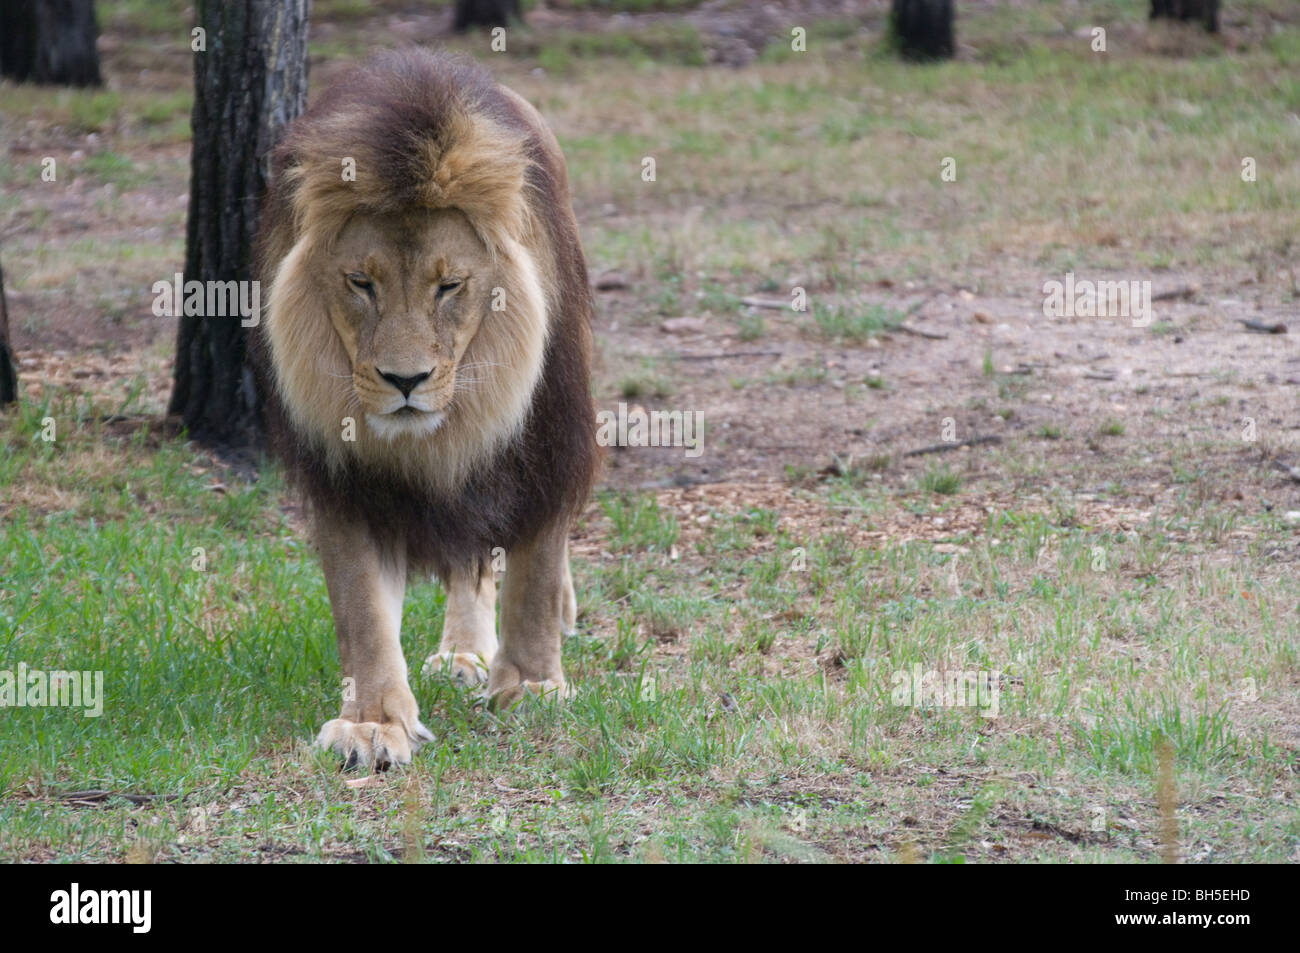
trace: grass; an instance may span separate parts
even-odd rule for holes
[[[766,321],[761,313],[741,314],[736,320],[737,332],[738,339],[747,343],[760,340],[766,335],[768,330]]]
[[[611,203],[629,212],[729,200],[735,182],[745,182],[745,210],[699,219],[684,236],[669,227],[647,238],[657,248],[672,243],[687,254],[686,268],[715,272],[741,268],[752,281],[796,270],[821,283],[848,290],[864,277],[890,275],[925,280],[1008,259],[1042,277],[1074,270],[1188,269],[1212,262],[1252,274],[1254,256],[1285,266],[1284,244],[1295,225],[1300,175],[1286,158],[1300,143],[1300,132],[1280,118],[1293,108],[1294,85],[1284,78],[1292,47],[1273,43],[1210,59],[1142,55],[1140,44],[1114,42],[1103,63],[1082,44],[1046,26],[1007,62],[962,61],[916,70],[866,52],[861,37],[821,40],[810,53],[749,67],[741,84],[724,74],[668,65],[645,87],[600,87],[613,63],[583,57],[573,67],[567,88],[535,84],[544,109],[561,122],[561,141],[593,204]],[[604,237],[623,225],[590,225],[596,244],[618,255],[608,265],[634,268],[636,251]],[[653,204],[630,183],[642,155],[660,160]],[[1238,143],[1248,143],[1261,168],[1271,168],[1270,182],[1242,183]],[[1250,237],[1219,249],[1218,223],[1225,214]],[[958,181],[940,181],[940,160],[947,155],[958,159]],[[978,42],[993,43],[1000,31],[980,25]],[[1046,3],[1058,20],[1086,16]],[[852,214],[827,218],[827,206],[846,207]]]
[[[820,334],[838,341],[861,342],[899,326],[903,320],[903,313],[877,303],[861,305],[830,305],[814,300],[811,309],[813,321]]]
[[[670,379],[655,369],[654,361],[645,360],[637,371],[626,375],[619,379],[616,386],[619,396],[628,399],[648,398],[661,399],[668,397],[674,389]]]
[[[938,495],[953,495],[960,489],[962,481],[960,475],[946,466],[939,465],[928,468],[919,481],[919,486],[922,491]]]
[[[82,165],[80,171],[91,176],[101,183],[129,187],[139,184],[142,180],[140,174],[129,158],[110,151],[105,151],[88,158]]]
[[[647,69],[658,63],[671,63],[687,66],[702,66],[708,62],[708,54],[698,30],[688,23],[666,23],[631,31],[613,31],[594,33],[559,31],[549,33],[544,37],[526,34],[517,41],[518,52],[535,59],[539,67],[548,74],[567,76],[576,72],[582,64],[601,59],[616,59],[622,68]]]
[[[270,469],[251,485],[225,474],[185,445],[143,431],[115,433],[100,419],[142,410],[139,383],[99,401],[55,391],[4,416],[0,484],[6,530],[0,550],[0,656],[9,667],[103,671],[106,709],[98,720],[64,708],[7,710],[0,774],[0,855],[12,860],[487,860],[518,861],[898,859],[914,848],[934,862],[993,857],[991,843],[1023,860],[1151,860],[1160,744],[1171,745],[1186,847],[1212,843],[1217,860],[1285,860],[1300,842],[1295,816],[1278,797],[1296,768],[1294,750],[1277,745],[1262,718],[1300,671],[1294,608],[1300,585],[1268,557],[1284,527],[1254,518],[1233,522],[1250,540],[1233,561],[1211,560],[1215,535],[1193,496],[1133,533],[1090,524],[1073,509],[996,512],[951,555],[934,540],[853,542],[888,514],[984,491],[941,466],[926,471],[917,496],[879,484],[826,485],[809,500],[864,515],[802,525],[767,507],[713,508],[707,525],[650,494],[602,494],[578,534],[600,542],[574,559],[583,617],[565,647],[565,668],[582,691],[569,705],[496,719],[442,678],[413,675],[414,690],[438,739],[376,789],[347,790],[334,762],[305,743],[334,710],[338,663],[319,564],[282,508],[283,484]],[[999,717],[968,709],[891,703],[891,673],[925,670],[1000,672]],[[407,596],[404,645],[412,672],[436,645],[444,606],[440,589],[417,581]],[[66,796],[86,789],[108,792],[92,807]],[[54,442],[39,439],[46,417],[58,423]],[[1070,836],[1029,838],[1043,823]],[[1253,817],[1249,831],[1227,821],[1245,810]],[[945,765],[942,784],[924,766]]]

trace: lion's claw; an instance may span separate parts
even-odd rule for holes
[[[466,687],[473,687],[487,682],[490,670],[479,655],[460,652],[444,651],[430,655],[424,663],[422,670],[426,675],[443,673],[448,675],[457,683]]]
[[[322,727],[316,739],[317,746],[330,749],[344,759],[346,769],[357,767],[372,767],[381,771],[394,764],[401,765],[409,764],[413,753],[423,743],[434,740],[432,733],[417,720],[410,731],[399,722],[354,722],[339,718],[327,722]]]

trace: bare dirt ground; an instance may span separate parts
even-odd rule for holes
[[[746,487],[747,505],[778,495],[791,477],[869,463],[900,482],[925,469],[935,456],[907,454],[948,442],[972,441],[941,458],[961,463],[969,479],[996,478],[998,463],[979,460],[1002,441],[1034,438],[1078,490],[1098,489],[1121,465],[1133,499],[1150,502],[1171,489],[1168,460],[1143,453],[1143,446],[1241,439],[1240,467],[1263,462],[1283,472],[1298,461],[1281,448],[1300,427],[1294,413],[1300,377],[1300,346],[1295,335],[1250,332],[1244,320],[1272,326],[1294,323],[1294,309],[1253,303],[1249,288],[1213,290],[1166,274],[1154,278],[1155,293],[1175,292],[1180,300],[1156,302],[1156,318],[1170,329],[1157,337],[1121,318],[1049,318],[1024,303],[1036,299],[1031,287],[1020,297],[982,297],[961,289],[881,289],[879,300],[912,312],[905,325],[918,333],[890,331],[860,347],[820,343],[795,330],[773,330],[757,342],[741,340],[723,319],[699,318],[685,325],[628,325],[618,317],[639,307],[635,290],[599,292],[596,323],[606,378],[643,355],[660,358],[674,382],[670,400],[607,394],[602,408],[703,407],[706,454],[689,460],[679,448],[610,448],[604,482],[617,489],[651,489],[712,483]],[[125,327],[95,323],[73,307],[53,307],[38,344],[20,322],[16,340],[20,376],[33,399],[48,386],[92,393],[142,374],[154,407],[166,403],[174,320],[153,318]],[[1283,479],[1271,487],[1217,484],[1215,496],[1283,510],[1300,509],[1300,490]],[[1019,400],[991,400],[986,355],[994,371],[1020,388]],[[1100,441],[1082,422],[1124,420],[1124,433]],[[1261,444],[1244,439],[1248,422],[1274,438]],[[1055,440],[1042,437],[1044,428],[1061,428]],[[884,387],[863,387],[867,380],[884,380]],[[996,410],[1015,404],[1006,417]]]
[[[1249,287],[1208,292],[1168,274],[1153,278],[1155,295],[1173,291],[1186,300],[1156,302],[1156,319],[1170,328],[1157,338],[1120,318],[1049,319],[1029,305],[1042,291],[1026,287],[1022,296],[982,297],[960,289],[928,288],[881,291],[880,299],[903,311],[919,306],[906,323],[918,334],[894,330],[858,348],[821,345],[798,333],[774,331],[755,344],[739,340],[732,329],[710,320],[691,325],[691,333],[667,333],[663,327],[619,327],[615,317],[602,328],[607,346],[623,355],[666,354],[680,391],[673,398],[682,405],[708,407],[708,464],[697,467],[670,450],[615,454],[610,479],[621,486],[664,480],[759,481],[785,478],[787,467],[828,466],[833,453],[843,459],[903,453],[941,442],[943,419],[953,418],[955,439],[1027,437],[1048,424],[1076,430],[1078,421],[1125,419],[1127,437],[1140,443],[1162,438],[1190,439],[1241,432],[1245,416],[1276,434],[1297,429],[1289,412],[1300,377],[1300,348],[1292,335],[1249,333],[1241,321],[1286,325],[1294,310],[1251,302]],[[983,363],[990,354],[995,373],[1017,377],[1026,393],[1008,420],[986,405],[991,385]],[[795,369],[812,370],[794,384],[739,391],[729,381],[747,378],[780,378]],[[845,389],[875,377],[887,382],[866,397],[845,398]],[[1156,416],[1153,411],[1212,403],[1214,414]],[[1085,456],[1109,451],[1067,441],[1060,453]],[[617,315],[621,302],[602,297],[602,315]]]

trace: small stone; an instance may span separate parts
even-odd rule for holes
[[[703,318],[687,316],[667,319],[661,323],[660,329],[663,333],[672,334],[688,334],[705,333],[708,329],[708,323]]]

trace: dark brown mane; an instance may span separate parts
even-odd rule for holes
[[[454,493],[438,493],[410,484],[390,471],[356,461],[334,470],[311,436],[295,430],[275,388],[266,335],[259,326],[251,348],[273,451],[286,467],[292,485],[304,493],[314,511],[365,523],[388,545],[404,545],[409,563],[447,577],[449,569],[488,558],[494,546],[507,549],[528,539],[557,515],[571,519],[587,500],[599,462],[593,403],[589,392],[591,299],[586,269],[561,159],[548,149],[540,131],[482,68],[468,60],[418,51],[382,53],[336,83],[293,126],[274,156],[272,185],[264,207],[257,257],[259,277],[268,287],[278,265],[295,243],[291,171],[300,160],[306,143],[338,135],[328,130],[330,118],[363,104],[365,120],[347,135],[379,167],[365,170],[385,184],[383,203],[395,210],[415,203],[421,167],[412,159],[422,145],[445,138],[456,110],[488,115],[519,136],[531,160],[525,197],[533,222],[546,234],[545,251],[553,260],[544,264],[557,278],[543,368],[523,430]]]

